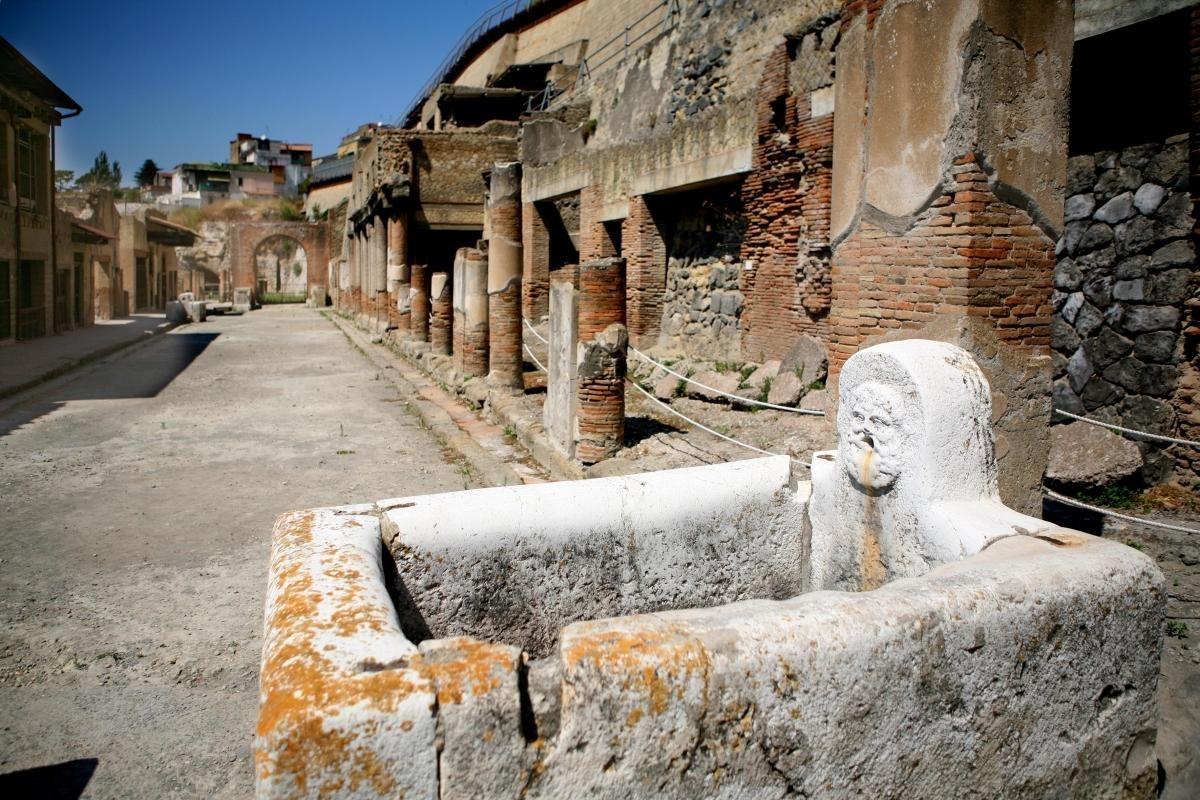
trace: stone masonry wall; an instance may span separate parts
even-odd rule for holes
[[[1073,157],[1069,160],[1066,225],[1057,247],[1059,258],[1055,274],[1053,341],[1055,374],[1054,403],[1057,409],[1161,435],[1179,436],[1179,417],[1197,410],[1173,403],[1185,355],[1182,331],[1188,300],[1197,296],[1197,270],[1192,236],[1195,223],[1189,191],[1188,137],[1185,133],[1167,140]],[[1146,462],[1141,477],[1151,483],[1165,480],[1176,466],[1175,458],[1160,445],[1138,440]],[[1197,480],[1196,465],[1189,465],[1190,481]],[[1060,416],[1054,422],[1070,422]]]
[[[739,317],[744,302],[741,287],[741,265],[728,256],[699,259],[671,258],[668,267],[667,288],[663,303],[663,324],[659,344],[674,351],[701,357],[737,359],[740,355]]]

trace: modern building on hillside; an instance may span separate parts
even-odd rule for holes
[[[54,180],[54,132],[62,120],[79,114],[83,108],[4,39],[0,37],[0,345],[41,336],[76,325],[91,324],[87,313],[76,314],[76,306],[72,299],[77,284],[70,247],[72,232],[69,215],[56,209]],[[86,288],[79,288],[79,294],[86,295]]]
[[[256,137],[246,133],[239,133],[229,144],[230,163],[234,165],[249,165],[267,169],[272,175],[277,195],[292,197],[299,192],[300,187],[312,171],[313,151],[312,144],[288,143],[263,137]]]
[[[352,153],[344,156],[333,154],[315,159],[305,198],[305,212],[309,219],[315,219],[330,211],[350,195],[355,157]]]
[[[252,164],[187,163],[176,166],[171,176],[171,190],[169,196],[158,198],[161,203],[195,207],[205,206],[220,201],[253,198],[264,199],[280,195],[279,186],[272,172],[264,167]]]

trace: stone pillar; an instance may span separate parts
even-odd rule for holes
[[[351,277],[349,294],[348,311],[353,314],[358,314],[361,310],[362,274],[362,264],[364,249],[364,240],[362,231],[356,229],[353,233],[351,240]]]
[[[373,316],[375,323],[380,330],[385,330],[389,323],[389,316],[387,307],[388,291],[387,275],[388,225],[387,220],[380,215],[375,221],[373,238],[371,271]]]
[[[550,257],[549,232],[538,206],[534,203],[522,203],[522,240],[523,264],[522,287],[522,313],[525,318],[537,321],[549,313],[548,297],[549,287],[549,261]]]
[[[411,282],[410,287],[410,330],[414,339],[421,342],[429,340],[429,330],[430,298],[428,284],[428,267],[424,265],[412,265],[410,269]]]
[[[448,356],[452,351],[452,337],[453,315],[452,292],[449,277],[446,272],[436,272],[431,275],[430,290],[431,306],[429,336],[432,352]]]
[[[407,208],[399,210],[389,223],[388,230],[387,261],[387,275],[389,282],[389,317],[400,331],[411,330],[410,308],[411,304],[411,276],[409,264],[409,237],[410,215]]]
[[[550,285],[549,308],[549,330],[547,350],[547,391],[543,411],[543,425],[552,444],[569,458],[575,457],[577,412],[578,304],[578,292],[570,281],[553,281]]]
[[[490,226],[490,236],[487,253],[488,265],[489,341],[489,377],[497,383],[516,389],[523,389],[523,327],[521,311],[521,283],[522,261],[520,192],[521,176],[520,162],[496,162],[492,169],[487,203]]]
[[[629,213],[622,225],[622,250],[627,262],[626,285],[627,321],[631,343],[636,347],[648,347],[656,344],[660,332],[666,288],[667,264],[666,243],[645,196],[634,196],[629,198]]]
[[[487,286],[487,260],[479,250],[472,248],[460,248],[455,263],[455,272],[452,285],[454,300],[453,332],[454,336],[454,366],[463,377],[484,376],[488,369],[488,311]]]
[[[1039,514],[1049,440],[1051,368],[1049,353],[1054,246],[1062,223],[1066,174],[1068,99],[1074,25],[1070,0],[1029,3],[1011,0],[961,5],[950,15],[942,5],[888,1],[875,13],[851,3],[841,29],[835,85],[831,211],[832,279],[830,372],[833,379],[851,354],[868,345],[897,338],[930,338],[956,343],[972,354],[986,375],[992,392],[1002,501],[1021,512]]]
[[[624,260],[617,258],[605,258],[582,263],[579,272],[577,375],[577,433],[576,456],[586,465],[613,456],[623,445],[627,334],[624,324]]]

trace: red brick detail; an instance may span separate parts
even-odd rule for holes
[[[257,295],[257,287],[255,253],[263,242],[275,236],[285,236],[298,242],[304,250],[307,261],[307,289],[316,286],[328,286],[329,242],[330,226],[328,221],[316,222],[292,222],[275,221],[271,222],[231,222],[230,240],[231,244],[233,287],[251,287],[253,292]]]
[[[517,279],[510,282],[499,291],[489,291],[489,374],[498,383],[515,388],[523,388],[523,355],[522,292],[521,281]],[[505,240],[521,244],[522,226],[522,208],[517,196],[501,197],[493,190],[488,206],[491,236],[498,240]],[[499,254],[499,248],[490,248],[489,260]],[[515,169],[509,169],[509,181],[520,179],[510,177],[519,174]],[[497,174],[493,173],[493,187],[497,186]]]
[[[756,98],[757,129],[752,170],[743,184],[742,197],[748,224],[741,248],[742,258],[753,262],[755,269],[743,272],[742,282],[745,304],[740,320],[743,353],[754,359],[783,358],[801,333],[826,340],[829,334],[827,318],[831,302],[831,277],[829,243],[832,173],[833,114],[812,119],[810,93],[792,95],[789,85],[790,44],[781,42],[767,59]]]
[[[451,353],[452,345],[453,312],[452,303],[452,290],[451,283],[446,273],[433,273],[431,281],[440,275],[446,277],[441,294],[430,296],[430,315],[429,336],[432,352],[439,354],[446,355]]]
[[[466,321],[466,314],[456,311],[454,321],[454,363],[460,374],[466,377],[487,375],[489,367],[489,343],[488,320],[486,314],[480,323],[468,325]],[[464,259],[464,275],[475,276],[464,279],[463,292],[473,286],[478,286],[482,293],[477,297],[465,297],[465,302],[469,308],[478,300],[486,301],[486,258],[479,250],[472,248],[464,248],[459,251],[460,258]]]
[[[620,252],[609,231],[600,218],[603,201],[603,194],[598,186],[586,186],[580,192],[579,258],[581,262],[619,256]]]
[[[636,346],[651,346],[657,341],[661,328],[664,295],[666,290],[667,256],[664,235],[645,197],[634,196],[629,198],[629,212],[622,224],[622,253],[627,263],[626,282],[626,315],[631,341]]]
[[[522,313],[526,318],[537,320],[549,314],[549,274],[550,242],[548,230],[540,211],[535,203],[522,203],[523,274],[522,283]]]
[[[625,260],[618,258],[606,258],[585,262],[579,266],[578,331],[579,342],[587,342],[614,323],[625,324]]]
[[[429,286],[429,270],[427,265],[415,265],[410,266],[410,293],[411,301],[410,322],[410,330],[414,339],[418,341],[427,341],[429,337],[429,319],[430,309]]]
[[[889,233],[865,221],[839,246],[833,256],[830,367],[832,375],[869,338],[894,329],[917,329],[943,315],[972,316],[988,320],[1001,341],[1049,354],[1054,243],[1025,212],[996,198],[973,155],[957,160],[950,170],[950,187],[904,233]]]

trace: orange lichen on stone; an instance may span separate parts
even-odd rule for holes
[[[481,696],[502,686],[504,676],[512,675],[516,666],[511,648],[466,637],[443,640],[435,654],[425,653],[414,656],[408,666],[435,686],[439,704],[461,704],[466,696]]]
[[[683,699],[687,681],[697,677],[706,684],[711,664],[708,653],[702,644],[682,628],[673,626],[663,631],[639,630],[635,632],[611,630],[574,637],[564,653],[565,668],[572,670],[585,666],[608,675],[623,677],[623,685],[628,689],[639,693],[647,699],[647,712],[659,716],[669,708],[672,698]],[[643,714],[631,712],[626,721],[630,727],[643,718]]]
[[[328,644],[320,646],[320,637],[352,637],[365,629],[383,632],[389,623],[387,609],[376,609],[362,596],[361,573],[355,567],[354,548],[324,550],[317,561],[323,569],[313,570],[315,511],[306,511],[282,517],[276,526],[271,570],[272,581],[263,660],[260,677],[260,704],[255,761],[260,780],[276,775],[289,781],[295,794],[306,795],[313,789],[322,795],[367,784],[380,795],[396,794],[396,778],[365,740],[372,735],[372,722],[346,731],[328,723],[340,709],[355,707],[390,714],[415,692],[430,690],[427,682],[408,669],[385,669],[364,673],[330,659]],[[314,584],[314,571],[337,580],[320,591]],[[347,518],[338,525],[358,522]]]

